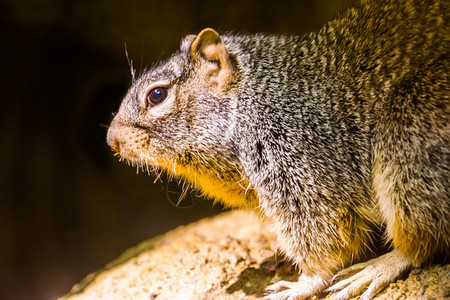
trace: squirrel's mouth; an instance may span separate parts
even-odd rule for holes
[[[127,143],[121,144],[120,142],[116,142],[115,146],[110,148],[115,152],[114,156],[119,158],[119,161],[127,163],[130,166],[137,168],[137,172],[141,171],[150,175],[153,174],[159,177],[162,171],[166,171],[169,174],[177,176],[185,173],[188,168],[190,170],[186,173],[193,173],[194,171],[180,162],[175,162],[174,158],[169,158],[167,154],[163,155],[156,149],[152,147],[147,143],[144,145],[138,145],[138,143]]]
[[[162,155],[151,155],[158,149],[152,149],[151,144],[147,133],[137,128],[128,125],[115,118],[111,123],[107,133],[107,142],[110,148],[115,152],[114,156],[118,157],[119,161],[123,161],[139,169],[148,170],[162,166],[163,160],[155,158]]]
[[[138,174],[139,172],[146,173],[151,176],[153,175],[158,179],[164,171],[170,173],[169,166],[174,165],[168,161],[157,159],[148,156],[143,153],[137,153],[133,151],[127,151],[122,148],[120,152],[115,152],[114,156],[118,157],[120,162],[125,162],[130,166],[136,168]],[[173,166],[172,169],[176,169]]]

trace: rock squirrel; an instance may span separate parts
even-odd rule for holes
[[[325,291],[337,292],[336,299],[348,299],[362,294],[361,299],[371,299],[378,291],[410,270],[437,258],[448,259],[450,252],[450,199],[449,14],[447,1],[397,0],[375,1],[362,0],[317,31],[303,36],[255,34],[219,34],[211,28],[183,38],[179,51],[165,61],[146,71],[133,83],[108,131],[107,143],[122,157],[139,167],[155,167],[192,183],[205,194],[231,207],[251,208],[259,212],[276,233],[280,250],[302,270],[298,282],[282,281],[268,287],[267,299],[303,299]],[[373,249],[385,242],[389,247],[387,253],[376,256]]]

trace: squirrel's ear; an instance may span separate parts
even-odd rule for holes
[[[219,89],[223,89],[229,82],[231,78],[231,73],[232,67],[227,49],[222,43],[220,36],[216,31],[210,28],[206,28],[197,35],[190,46],[190,53],[192,58],[197,61],[205,60],[210,62],[214,62],[214,64],[208,64],[208,67],[202,69],[211,80],[212,84],[217,86]]]

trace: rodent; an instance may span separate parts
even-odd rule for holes
[[[205,29],[198,34],[184,37],[179,50],[168,59],[147,70],[132,84],[108,130],[107,143],[121,156],[139,167],[155,167],[191,182],[207,195],[231,207],[250,208],[259,212],[271,225],[276,234],[280,250],[302,270],[298,282],[282,281],[268,287],[266,299],[303,299],[325,291],[336,292],[335,299],[348,299],[362,294],[361,299],[370,299],[381,289],[411,269],[438,259],[448,260],[450,252],[450,195],[449,56],[450,42],[448,1],[362,0],[317,31],[301,36],[257,34],[219,34],[212,29]],[[381,243],[388,243],[390,251],[371,259],[373,251]]]

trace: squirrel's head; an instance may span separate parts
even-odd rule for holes
[[[233,138],[236,119],[236,98],[233,91],[238,79],[235,60],[223,43],[217,32],[211,29],[205,29],[196,36],[190,35],[183,39],[180,50],[167,60],[146,71],[136,80],[121,104],[119,111],[113,120],[108,131],[107,142],[116,153],[138,167],[152,166],[165,170],[170,174],[180,176],[195,184],[208,194],[226,193],[218,188],[218,181],[224,181],[221,185],[242,180],[240,173],[241,169],[236,158]],[[249,206],[242,203],[227,203],[233,206]],[[242,185],[244,191],[247,186]]]

